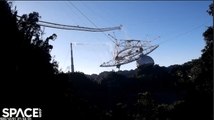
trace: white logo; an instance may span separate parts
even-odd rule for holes
[[[2,111],[3,115],[2,113],[2,117],[7,118],[21,118],[19,117],[26,118],[38,118],[42,117],[41,109],[39,108],[28,108],[24,109],[20,108],[19,109],[13,108],[3,108]]]

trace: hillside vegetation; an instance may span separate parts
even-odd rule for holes
[[[38,107],[42,109],[43,115],[41,119],[50,120],[56,119],[67,120],[213,120],[213,26],[208,27],[203,34],[206,45],[202,51],[202,55],[198,58],[180,65],[172,65],[168,67],[162,67],[157,65],[151,66],[141,66],[131,71],[107,72],[100,73],[99,75],[87,75],[83,73],[67,73],[59,72],[57,63],[49,53],[53,47],[48,41],[57,39],[57,33],[49,36],[45,39],[41,38],[43,32],[38,24],[39,18],[39,13],[35,12],[24,15],[17,19],[17,11],[11,9],[11,4],[5,1],[0,2],[1,34],[1,61],[2,61],[0,85],[0,92],[1,96],[0,103],[1,108],[8,107],[21,107],[25,108],[30,107]],[[213,3],[208,8],[207,13],[213,17]]]

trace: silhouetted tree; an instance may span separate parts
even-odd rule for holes
[[[1,74],[0,85],[1,83],[0,91],[3,99],[0,100],[1,107],[40,107],[43,111],[44,115],[42,119],[58,118],[64,114],[63,110],[61,111],[56,111],[56,109],[62,109],[63,105],[56,103],[63,103],[67,99],[64,95],[63,85],[61,79],[56,77],[58,73],[57,66],[57,62],[53,60],[50,54],[50,51],[53,47],[49,44],[49,40],[54,40],[56,37],[56,33],[44,40],[43,40],[41,36],[41,31],[40,27],[37,23],[39,19],[39,14],[35,12],[31,13],[28,15],[24,15],[17,19],[17,11],[12,11],[10,6],[7,1],[0,1],[0,14],[1,20],[0,24],[2,44],[1,49],[2,61]]]
[[[43,32],[38,24],[39,18],[39,13],[35,12],[23,15],[17,18],[17,11],[10,8],[11,6],[5,1],[0,1],[0,15],[1,19],[0,26],[2,43],[1,50],[2,69],[0,83],[1,84],[0,91],[2,97],[0,101],[1,107],[41,107],[43,111],[43,119],[68,119],[83,120],[87,119],[100,120],[166,120],[201,119],[212,120],[212,98],[213,88],[212,84],[213,58],[213,26],[210,26],[203,34],[206,45],[202,51],[202,57],[185,63],[181,65],[174,65],[167,67],[161,67],[157,65],[151,66],[141,66],[135,70],[131,71],[107,72],[92,76],[77,72],[75,73],[64,73],[58,71],[57,62],[51,57],[50,52],[53,47],[48,41],[56,39],[56,33],[42,40]],[[209,7],[208,14],[213,16],[213,3]]]
[[[184,71],[180,74],[183,75],[185,70],[187,73],[185,80],[190,84],[183,84],[184,87],[186,91],[185,101],[181,104],[176,107],[174,116],[177,116],[173,119],[184,119],[204,119],[209,120],[213,119],[213,72],[213,26],[210,26],[203,34],[206,45],[202,51],[202,54],[200,58],[196,60],[195,60],[185,64],[189,64],[189,69],[183,69]],[[213,10],[212,3],[209,7],[208,13],[213,16]]]

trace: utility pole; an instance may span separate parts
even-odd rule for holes
[[[74,71],[73,56],[73,54],[72,43],[70,43],[71,53],[71,73],[75,72]]]

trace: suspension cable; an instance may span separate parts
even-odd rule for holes
[[[88,17],[79,9],[77,8],[79,7],[77,7],[70,1],[67,2],[71,5],[83,16],[96,28],[98,28],[96,24],[93,22],[91,22],[93,21],[88,18],[90,17]],[[106,31],[101,31],[106,37],[114,43],[117,43],[109,37],[105,32]],[[118,30],[121,30],[122,25],[118,26],[121,28]]]
[[[183,35],[188,34],[197,29],[202,28],[200,27],[204,26],[204,24],[200,24],[202,25],[199,25],[189,30],[182,33],[176,35],[170,38],[172,38],[177,38]],[[169,38],[159,43],[160,44],[158,45],[163,44],[169,41],[172,41],[172,39],[170,39]],[[174,40],[176,39],[173,39]]]

